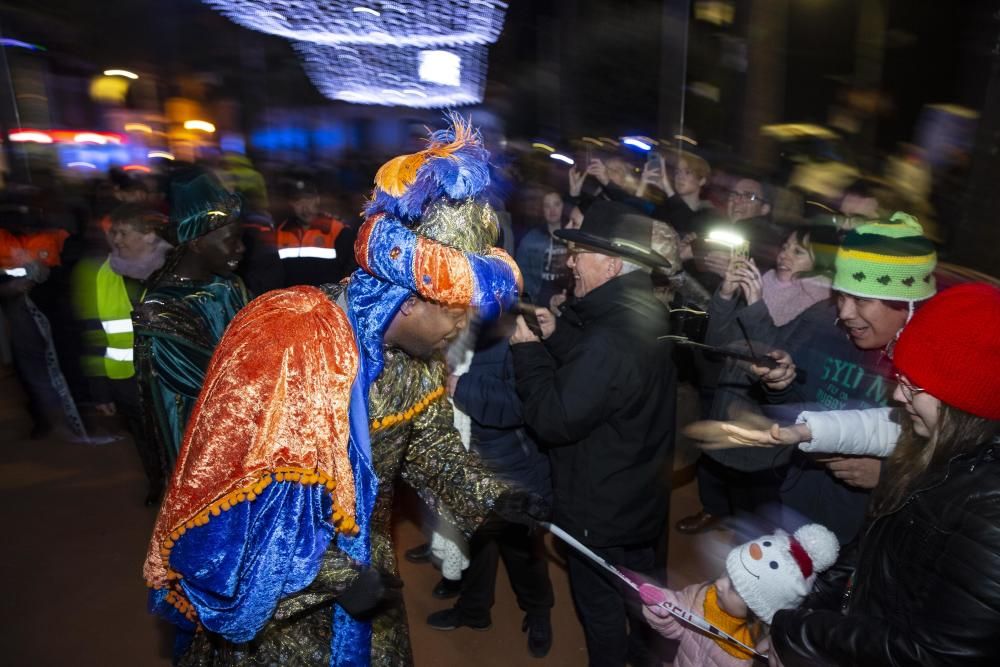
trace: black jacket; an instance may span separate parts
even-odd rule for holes
[[[955,457],[944,470],[926,479],[899,509],[872,521],[858,549],[845,553],[814,593],[799,609],[776,613],[771,630],[772,644],[786,667],[829,665],[887,666],[1000,665],[1000,443],[980,445],[971,453]],[[853,569],[852,585],[844,583]]]
[[[479,455],[486,467],[507,482],[532,491],[550,502],[552,493],[548,458],[525,432],[521,402],[515,388],[511,346],[506,338],[490,341],[475,350],[469,369],[458,380],[453,399],[456,406],[471,418],[472,449]]]
[[[555,496],[554,521],[582,541],[595,546],[638,545],[659,538],[668,515],[671,465],[674,440],[676,386],[669,345],[657,337],[667,334],[667,310],[652,296],[650,275],[638,271],[611,280],[565,309],[555,332],[544,344],[528,343],[513,345],[517,390],[522,399],[525,422],[550,453]]]

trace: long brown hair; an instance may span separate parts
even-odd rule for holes
[[[877,516],[894,511],[931,475],[942,470],[954,456],[973,451],[977,446],[1000,435],[1000,422],[979,417],[963,411],[942,402],[939,407],[938,421],[930,438],[915,434],[911,419],[903,418],[901,434],[894,450],[888,458],[883,480],[874,490],[872,502],[872,513]]]

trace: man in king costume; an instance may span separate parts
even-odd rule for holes
[[[468,535],[492,512],[521,522],[546,511],[539,498],[496,481],[462,445],[444,387],[446,371],[440,352],[464,328],[470,307],[489,319],[515,302],[521,280],[513,259],[493,246],[497,235],[497,216],[485,202],[489,158],[476,132],[455,118],[451,128],[433,133],[425,151],[392,159],[381,168],[355,247],[359,268],[346,282],[321,287],[301,286],[270,292],[253,301],[234,319],[217,348],[183,442],[172,483],[157,520],[144,571],[155,610],[194,635],[179,657],[180,665],[408,665],[412,662],[390,531],[393,482],[400,476],[434,508],[445,506]]]

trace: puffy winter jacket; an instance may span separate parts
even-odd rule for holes
[[[822,576],[818,591],[796,610],[777,612],[771,628],[772,646],[786,667],[829,665],[856,666],[930,667],[948,665],[1000,665],[1000,443],[981,444],[970,453],[956,456],[942,469],[928,477],[897,510],[874,519],[868,526],[858,548],[841,555],[840,563]]]

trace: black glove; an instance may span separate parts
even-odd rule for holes
[[[398,577],[370,566],[361,571],[353,583],[342,593],[336,599],[337,603],[353,617],[364,617],[384,603],[397,603],[401,601],[403,581]]]
[[[525,490],[508,490],[501,494],[497,499],[493,507],[493,511],[502,518],[510,522],[521,524],[533,528],[536,522],[548,519],[551,513],[551,506],[541,495]]]

